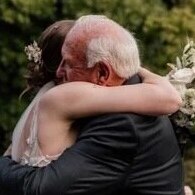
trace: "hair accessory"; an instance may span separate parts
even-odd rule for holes
[[[31,44],[27,46],[26,46],[24,50],[26,54],[29,61],[32,61],[40,65],[42,65],[42,59],[41,54],[42,56],[42,51],[38,46],[37,42],[35,41],[34,40],[33,44]]]

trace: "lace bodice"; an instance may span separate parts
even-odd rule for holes
[[[44,156],[40,148],[38,138],[37,132],[38,128],[37,129],[38,121],[39,101],[43,94],[55,85],[54,84],[53,82],[49,82],[40,89],[40,90],[29,106],[27,108],[22,115],[15,128],[13,133],[12,142],[12,159],[23,164],[27,164],[31,166],[36,166],[40,167],[45,166],[51,162],[53,160],[57,159],[60,155],[61,154],[57,154],[53,156],[45,155]]]

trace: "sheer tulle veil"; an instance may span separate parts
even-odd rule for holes
[[[44,93],[56,85],[53,84],[55,83],[51,81],[43,86],[39,91],[32,101],[23,113],[21,117],[17,123],[14,129],[12,137],[12,148],[11,155],[13,160],[19,162],[22,155],[24,153],[26,141],[25,136],[25,125],[28,119],[30,113],[32,109],[40,99]],[[36,120],[32,119],[31,118],[31,122],[29,131],[32,133],[36,133],[37,131],[37,124]],[[33,118],[37,117],[36,116],[36,109],[33,109]]]

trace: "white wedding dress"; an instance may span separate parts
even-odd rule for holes
[[[26,164],[32,166],[36,166],[40,167],[45,166],[51,162],[51,161],[56,159],[61,155],[59,154],[54,155],[56,156],[43,155],[39,146],[38,136],[37,132],[38,130],[37,126],[38,120],[37,122],[38,117],[39,107],[39,101],[43,94],[50,89],[55,86],[53,82],[48,82],[50,83],[45,84],[39,91],[33,100],[23,113],[14,130],[12,138],[12,148],[11,153],[12,159],[24,165]]]

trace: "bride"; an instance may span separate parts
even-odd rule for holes
[[[105,87],[86,82],[74,82],[59,84],[55,74],[59,65],[62,60],[61,51],[62,45],[67,33],[74,24],[74,21],[68,21],[64,20],[55,23],[48,27],[41,35],[39,39],[38,44],[34,43],[25,48],[29,60],[28,69],[28,74],[26,75],[28,86],[26,91],[30,90],[39,91],[35,97],[23,114],[14,129],[11,147],[6,151],[5,155],[11,154],[12,159],[23,164],[40,167],[45,166],[53,160],[57,159],[64,150],[74,144],[77,138],[78,130],[72,127],[74,121],[80,118],[99,114],[119,112],[132,112],[147,115],[159,115],[172,113],[178,110],[181,103],[181,99],[176,91],[166,79],[162,77],[152,73],[145,69],[141,68],[139,74],[142,80],[141,84],[117,86],[115,87]]]

